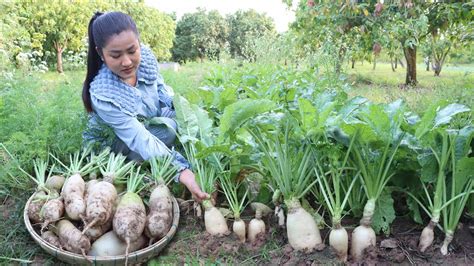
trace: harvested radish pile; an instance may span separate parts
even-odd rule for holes
[[[105,151],[96,155],[86,150],[70,157],[70,162],[66,164],[53,156],[57,163],[62,166],[64,175],[55,177],[52,172],[58,169],[51,165],[47,175],[48,162],[39,161],[35,162],[35,177],[29,175],[37,185],[37,189],[27,207],[29,220],[38,235],[44,240],[59,249],[68,251],[82,255],[85,259],[90,261],[90,256],[110,256],[125,255],[127,261],[130,253],[144,248],[155,243],[167,235],[173,221],[173,196],[166,187],[177,173],[172,164],[172,157],[154,158],[150,160],[151,174],[133,162],[126,163],[126,157]],[[126,185],[126,190],[122,192],[123,185]]]

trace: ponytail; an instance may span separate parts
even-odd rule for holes
[[[98,52],[96,48],[96,44],[94,40],[93,27],[94,21],[104,13],[96,12],[91,19],[88,26],[88,42],[89,48],[88,46],[87,67],[87,71],[85,80],[83,84],[82,98],[86,111],[89,113],[93,111],[92,106],[91,98],[89,88],[90,90],[90,84],[95,76],[96,76],[99,70],[102,65],[102,61]]]

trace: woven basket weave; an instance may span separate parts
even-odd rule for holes
[[[173,221],[169,232],[160,240],[152,245],[137,251],[130,253],[128,259],[128,263],[131,264],[139,263],[147,261],[153,257],[157,256],[160,252],[170,241],[176,232],[180,217],[179,206],[175,198],[173,196]],[[89,265],[92,264],[81,255],[63,250],[61,250],[42,239],[33,228],[30,221],[27,213],[28,207],[34,195],[33,193],[26,204],[24,211],[24,222],[28,231],[32,237],[45,251],[61,261],[76,265],[80,264],[83,265]],[[125,255],[121,255],[119,256],[87,256],[93,265],[125,265]]]

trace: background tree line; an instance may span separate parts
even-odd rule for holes
[[[291,26],[289,31],[283,34],[277,34],[272,19],[253,10],[240,11],[224,16],[213,10],[199,9],[195,12],[186,14],[177,21],[175,14],[166,14],[148,6],[140,1],[58,1],[22,1],[0,2],[0,70],[7,67],[13,61],[16,67],[42,70],[54,67],[61,73],[64,67],[76,67],[83,68],[86,54],[87,23],[94,11],[120,10],[130,14],[136,21],[141,33],[141,41],[149,45],[160,61],[174,60],[179,62],[219,60],[225,52],[233,57],[249,61],[276,60],[280,63],[300,64],[304,61],[311,64],[311,56],[318,53],[334,59],[334,73],[340,73],[343,66],[349,62],[354,67],[356,61],[372,61],[374,69],[382,53],[391,62],[393,72],[401,62],[406,68],[405,85],[417,84],[416,63],[424,60],[428,69],[431,67],[435,75],[440,75],[444,64],[450,55],[474,60],[472,44],[474,24],[472,20],[473,1],[385,0],[346,0],[340,1],[318,0],[300,0],[296,9],[296,20]],[[289,7],[293,0],[283,0]]]
[[[276,34],[272,19],[253,10],[245,11],[239,11],[224,18],[216,11],[208,11],[200,9],[193,13],[185,14],[178,22],[173,14],[166,14],[154,8],[146,6],[140,1],[118,1],[114,2],[98,0],[94,1],[22,1],[0,2],[0,58],[1,68],[7,68],[8,62],[13,62],[17,68],[33,68],[39,70],[54,66],[58,72],[63,72],[63,62],[67,61],[66,67],[83,67],[84,58],[87,54],[87,27],[90,18],[95,11],[104,11],[113,10],[122,11],[128,14],[135,20],[140,31],[141,41],[151,47],[159,61],[174,60],[182,62],[207,59],[219,59],[221,53],[226,49],[233,56],[239,56],[250,60],[256,58],[250,48],[253,40],[260,36]]]
[[[417,55],[421,49],[422,55],[427,63],[432,65],[435,75],[439,76],[448,54],[452,49],[462,49],[472,45],[474,24],[472,20],[474,3],[472,1],[432,0],[363,0],[330,1],[326,0],[301,0],[298,5],[296,13],[296,20],[292,26],[298,37],[299,46],[312,50],[325,49],[335,57],[339,63],[335,67],[335,71],[339,73],[341,65],[346,61],[367,60],[373,62],[375,68],[377,58],[383,49],[389,55],[393,71],[400,58],[404,58],[406,62],[406,85],[413,85],[417,83],[416,69]],[[282,0],[289,5],[292,6],[292,0]]]

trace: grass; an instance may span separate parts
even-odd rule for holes
[[[11,158],[2,151],[10,171],[5,171],[5,168],[0,169],[0,192],[5,192],[4,187],[13,187],[21,189],[28,189],[28,179],[18,171],[14,171],[16,159],[25,171],[32,172],[32,159],[37,158],[47,159],[49,151],[63,157],[79,149],[82,141],[82,134],[85,124],[85,115],[80,98],[81,92],[81,84],[83,77],[83,72],[72,72],[62,75],[50,72],[49,73],[32,75],[21,73],[16,73],[12,81],[6,82],[0,80],[0,92],[2,96],[0,103],[0,140],[15,158]],[[12,178],[8,178],[8,174],[14,175],[17,179],[13,182]]]
[[[421,115],[430,103],[440,100],[446,100],[450,102],[456,102],[464,104],[470,107],[474,107],[474,67],[471,65],[453,67],[447,66],[441,73],[441,77],[435,77],[431,71],[429,72],[424,69],[422,64],[417,66],[417,77],[419,84],[413,88],[406,88],[403,86],[405,79],[406,72],[405,68],[398,67],[394,73],[391,69],[390,64],[386,63],[378,63],[374,71],[371,64],[366,62],[363,64],[357,63],[354,69],[348,69],[349,81],[352,85],[353,89],[349,93],[350,96],[363,96],[374,102],[391,102],[400,98],[404,100],[412,110]]]

